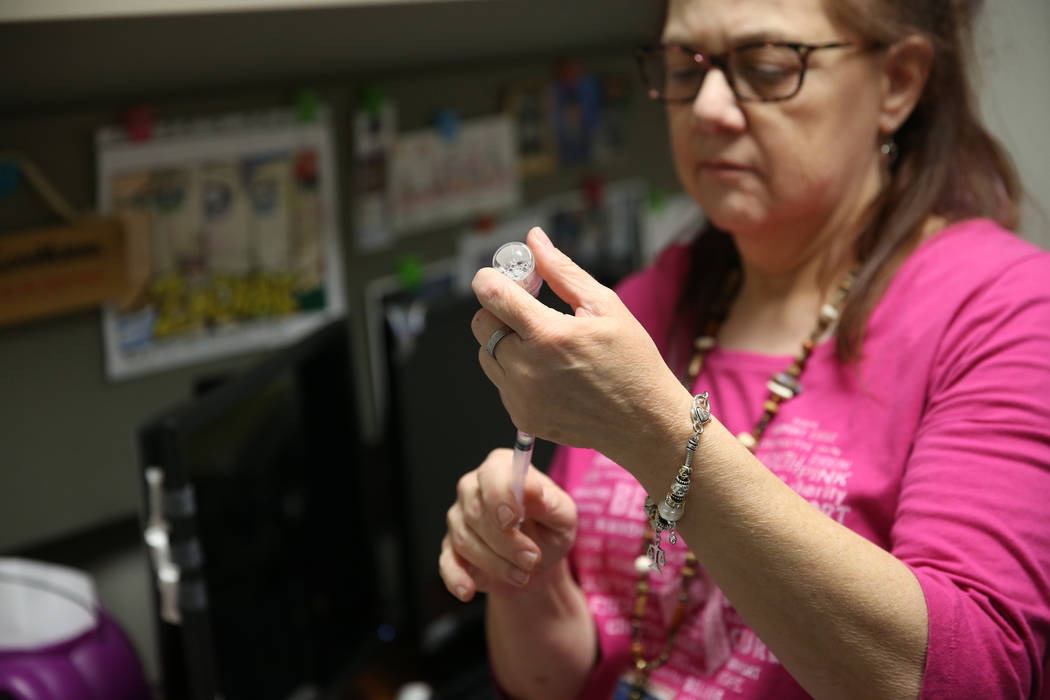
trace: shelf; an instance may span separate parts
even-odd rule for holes
[[[209,12],[218,3],[201,0],[108,0],[91,5],[91,19],[72,19],[77,0],[0,0],[0,7],[10,16],[20,5],[22,21],[0,20],[0,104],[0,111],[19,111],[64,104],[132,101],[239,86],[272,86],[328,78],[336,79],[420,68],[429,72],[448,64],[576,54],[613,47],[625,49],[653,39],[660,19],[660,4],[626,0],[423,0],[378,3],[371,0],[250,0],[224,3],[224,10],[236,6],[240,11]],[[42,22],[44,14],[68,7],[67,14]],[[129,16],[120,12],[142,12],[151,5],[149,16]]]
[[[221,3],[214,0],[95,0],[91,3],[80,0],[35,0],[31,3],[21,0],[0,0],[0,22],[25,22],[121,18],[135,17],[268,11],[289,11],[341,7],[392,4],[411,2],[453,2],[458,0],[225,0]]]

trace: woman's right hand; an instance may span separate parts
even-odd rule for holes
[[[462,601],[471,600],[477,592],[513,592],[529,587],[564,558],[574,542],[577,523],[576,505],[569,495],[544,474],[530,465],[526,478],[524,495],[525,519],[520,529],[514,527],[520,517],[520,510],[511,491],[511,473],[512,449],[502,448],[493,451],[478,468],[464,475],[457,485],[457,499],[447,513],[447,532],[443,540],[439,560],[439,572],[449,591]]]

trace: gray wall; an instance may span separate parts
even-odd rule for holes
[[[0,466],[0,550],[50,538],[117,516],[137,512],[139,496],[132,430],[145,416],[187,395],[194,377],[239,366],[247,357],[110,384],[103,378],[100,313],[94,311],[0,329]],[[165,95],[147,96],[160,117],[213,114],[288,103],[298,88],[311,87],[334,108],[338,157],[344,174],[351,147],[347,130],[354,98],[365,81],[379,83],[398,104],[401,129],[423,127],[440,107],[453,107],[466,117],[498,111],[500,90],[514,79],[549,76],[555,54],[529,55],[513,60],[501,55],[470,65],[464,61],[470,49],[461,47],[461,55],[446,55],[441,63],[426,60],[415,68],[324,77],[304,72],[301,79],[252,88],[207,85],[214,73],[199,73],[204,87],[191,90],[180,84],[187,76],[168,76]],[[104,106],[94,107],[83,98],[57,105],[12,76],[12,90],[40,103],[31,110],[8,104],[9,113],[0,113],[0,149],[16,150],[34,160],[79,207],[91,207],[95,201],[95,165],[91,139],[94,129],[119,120],[118,88],[105,73],[98,75],[99,93],[107,96]],[[349,179],[341,178],[348,292],[360,367],[365,368],[364,328],[360,320],[363,285],[371,278],[392,273],[397,260],[408,253],[429,260],[452,254],[457,226],[412,236],[386,252],[356,255],[349,240]],[[660,110],[640,99],[634,102],[633,133],[629,157],[602,171],[609,179],[639,174],[670,187],[674,178],[665,158],[666,142]],[[23,192],[0,209],[0,231],[53,221],[53,216],[30,193]],[[632,45],[584,50],[580,60],[594,71],[621,72],[633,78]],[[28,26],[34,36],[51,30],[86,48],[113,39],[114,26],[88,26],[89,37],[76,39],[75,26]],[[577,186],[586,169],[569,169],[527,185],[526,199]],[[370,382],[360,377],[362,413],[372,428]],[[73,93],[90,91],[89,75],[68,86]],[[306,13],[314,23],[333,21],[328,13]],[[41,79],[59,86],[62,76],[47,74]],[[157,56],[151,53],[137,57],[147,64]],[[10,31],[0,25],[0,45]],[[162,37],[152,19],[146,28]],[[202,34],[212,31],[210,21],[203,24]],[[355,15],[336,18],[349,25]],[[242,79],[252,82],[246,65]]]
[[[348,162],[351,145],[347,131],[355,97],[366,83],[379,83],[397,103],[401,129],[424,127],[439,108],[453,107],[466,117],[498,111],[501,89],[512,80],[550,76],[553,62],[569,47],[587,69],[635,75],[631,49],[644,39],[637,11],[611,21],[598,2],[582,3],[580,12],[557,23],[540,21],[555,3],[536,3],[539,16],[521,12],[525,3],[439,3],[447,12],[436,16],[430,6],[321,11],[6,25],[0,24],[0,60],[21,70],[0,72],[0,151],[15,150],[37,163],[76,206],[90,208],[95,202],[94,129],[119,121],[120,109],[129,102],[148,101],[160,118],[215,114],[288,103],[300,88],[312,88],[333,108],[341,178],[345,264],[362,414],[371,433],[374,427],[362,313],[362,290],[369,279],[390,274],[404,254],[432,261],[453,253],[457,226],[404,238],[394,249],[368,255],[354,253],[350,239]],[[0,329],[0,554],[46,542],[139,512],[139,469],[133,431],[146,416],[186,396],[195,377],[242,367],[256,356],[243,356],[112,384],[104,378],[100,313],[89,311]],[[104,601],[133,637],[152,678],[157,676],[146,562],[140,547],[99,556],[89,567]],[[601,171],[609,180],[642,174],[655,184],[674,187],[661,110],[640,97],[632,105],[632,133],[627,157]],[[51,223],[55,218],[33,195],[24,192],[0,202],[0,231]],[[572,167],[525,185],[526,201],[575,187],[588,169]],[[192,35],[195,52],[187,52],[187,35]]]
[[[1050,137],[1047,133],[1047,122],[1050,115],[1050,78],[1047,74],[1050,63],[1050,4],[1047,0],[996,0],[985,4],[985,12],[978,27],[978,50],[980,61],[979,91],[983,114],[989,127],[1001,140],[1013,157],[1027,192],[1023,200],[1021,234],[1046,248],[1050,248]]]

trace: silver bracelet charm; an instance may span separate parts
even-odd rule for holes
[[[685,462],[678,472],[669,492],[658,505],[647,495],[645,502],[644,509],[653,529],[653,541],[648,548],[649,568],[660,572],[666,561],[665,552],[661,546],[662,534],[666,530],[669,534],[669,544],[677,544],[677,522],[684,514],[684,502],[691,485],[691,463],[705,426],[711,419],[711,412],[707,392],[695,396],[691,412],[694,434],[687,442],[686,449]]]

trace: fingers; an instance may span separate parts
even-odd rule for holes
[[[495,580],[518,587],[526,585],[539,559],[539,549],[529,538],[516,529],[495,532],[483,526],[485,521],[481,521],[481,527],[472,527],[465,518],[463,510],[456,505],[450,509],[447,517],[448,531],[446,536],[451,550],[462,562],[455,559],[450,563],[445,561],[454,582],[450,589],[455,594],[458,587],[467,585],[463,579],[463,573],[469,574],[465,564],[475,567]],[[489,530],[484,538],[479,532]]]
[[[460,586],[467,586],[467,593],[472,588],[468,578],[477,584],[477,577],[471,566],[495,580],[517,586],[525,585],[540,558],[539,546],[516,528],[502,525],[500,520],[505,511],[494,512],[500,505],[500,495],[486,496],[480,476],[481,468],[462,477],[457,487],[457,502],[448,510],[447,519],[449,554],[443,549],[440,563],[443,577],[453,594],[461,597],[456,589]],[[483,466],[502,462],[505,467],[509,466],[510,450],[503,449],[493,452]],[[497,495],[505,490],[497,485]],[[489,478],[490,485],[495,481]]]
[[[548,323],[552,315],[561,316],[558,312],[554,311],[535,299],[530,294],[493,268],[482,268],[476,274],[472,282],[472,288],[482,306],[507,326],[524,338],[531,337],[538,330]]]
[[[500,529],[506,529],[519,522],[523,515],[514,495],[511,482],[511,466],[513,451],[506,449],[494,450],[477,470],[477,479],[485,510],[489,517],[493,526]],[[529,491],[530,479],[526,476],[526,491]],[[530,468],[529,472],[536,471]]]
[[[528,234],[527,241],[536,261],[537,271],[555,294],[573,308],[578,315],[602,315],[611,292],[554,246],[540,227],[534,227]]]
[[[491,355],[488,351],[488,343],[494,332],[501,328],[507,328],[502,322],[487,310],[481,308],[473,318],[471,324],[472,332],[480,347],[479,361],[489,377],[496,385],[500,385],[498,380],[502,377],[502,366],[498,359],[508,352],[512,354],[516,351],[510,348],[519,344],[521,340],[516,333],[510,332],[499,340]]]
[[[471,321],[471,331],[476,340],[484,350],[492,333],[501,328],[506,327],[502,321],[487,310],[483,308],[477,311]]]
[[[476,273],[471,285],[483,309],[473,318],[472,329],[479,345],[486,348],[493,332],[502,327],[508,327],[519,337],[512,342],[532,340],[545,329],[555,328],[564,315],[540,303],[516,284],[492,268],[483,268]],[[529,245],[535,257],[538,272],[558,296],[572,306],[577,316],[598,316],[607,314],[621,304],[613,291],[602,285],[555,247],[540,227],[534,227],[528,234]],[[497,347],[507,344],[510,338],[505,337]]]
[[[494,586],[492,577],[471,564],[458,554],[453,548],[451,538],[447,533],[442,541],[439,559],[439,572],[449,592],[463,602],[471,600],[477,592],[489,590]]]
[[[549,476],[530,465],[526,476],[524,498],[525,517],[550,530],[560,532],[575,531],[577,516],[574,502]],[[511,489],[508,449],[494,452],[477,471],[478,481],[484,495],[485,511],[489,513],[493,524],[498,528],[505,529],[520,521],[523,515]]]
[[[524,502],[528,519],[552,531],[559,532],[574,532],[577,524],[577,512],[575,504],[571,497],[551,480],[549,476],[531,466],[527,477]]]
[[[457,499],[447,514],[447,533],[443,540],[439,557],[439,572],[449,591],[461,601],[470,600],[478,592],[504,588],[519,589],[529,584],[535,574],[547,570],[564,556],[575,538],[576,509],[572,499],[547,476],[530,465],[526,480],[524,502],[527,519],[521,529],[515,527],[520,509],[510,490],[512,450],[502,448],[491,453],[480,468],[462,477],[457,487]]]
[[[439,559],[439,573],[450,593],[460,600],[466,602],[472,599],[478,590],[477,584],[469,569],[470,565],[453,550],[450,537],[447,533],[442,541]]]

